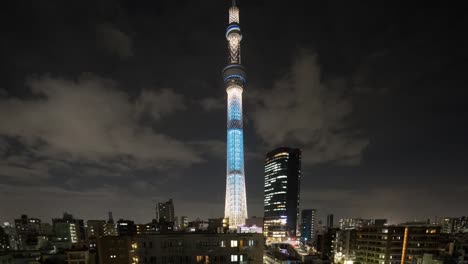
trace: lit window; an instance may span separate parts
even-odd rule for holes
[[[248,242],[248,246],[251,247],[255,246],[254,245],[254,240],[249,240]]]
[[[237,262],[238,260],[238,256],[236,255],[231,255],[231,262]]]
[[[226,247],[226,244],[224,240],[222,240],[220,244],[220,247]]]
[[[231,247],[237,247],[238,245],[238,241],[236,240],[231,240]]]

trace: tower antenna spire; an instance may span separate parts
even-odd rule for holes
[[[232,0],[232,6],[236,6],[236,0]]]

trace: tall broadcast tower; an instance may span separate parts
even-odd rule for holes
[[[236,1],[233,0],[233,4],[229,9],[229,24],[226,31],[226,36],[228,43],[228,49],[229,53],[228,60],[228,64],[223,70],[223,77],[228,97],[227,110],[227,172],[226,187],[225,210],[225,218],[229,218],[229,223],[231,230],[240,225],[244,225],[247,217],[246,188],[245,186],[244,165],[243,132],[242,97],[243,89],[246,83],[246,76],[245,69],[241,64],[241,52],[240,43],[242,39],[241,30],[239,24],[239,9],[236,5]]]

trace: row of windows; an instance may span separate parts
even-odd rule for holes
[[[244,255],[229,255],[227,256],[222,255],[218,256],[196,256],[195,259],[196,263],[211,263],[211,261],[215,262],[220,262],[224,263],[229,262],[233,262],[246,261],[248,258]],[[153,256],[155,257],[143,258],[142,261],[144,263],[190,263],[193,258],[192,256],[158,256],[160,257]]]
[[[245,246],[252,247],[256,244],[254,240],[230,240],[229,243],[230,247],[239,247],[237,246],[243,247]],[[219,241],[214,240],[210,241],[204,240],[202,241],[196,241],[196,245],[212,247],[215,246],[226,247],[226,242],[228,242],[224,240],[217,242]],[[188,246],[183,244],[183,241],[177,240],[179,241],[163,241],[161,244],[161,248],[175,247]],[[146,242],[142,242],[142,246],[144,249],[148,245],[149,245],[149,249],[153,247],[153,243],[151,241],[147,244]],[[115,255],[111,255],[111,258],[115,258]]]

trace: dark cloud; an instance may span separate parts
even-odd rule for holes
[[[208,98],[202,99],[200,103],[204,110],[210,111],[212,110],[216,110],[218,111],[225,108],[225,104],[224,100],[221,99],[223,98],[213,98],[212,97]]]
[[[173,90],[169,89],[164,89],[157,91],[153,91],[143,90],[138,98],[135,103],[136,107],[136,115],[141,116],[149,113],[153,120],[159,120],[163,116],[171,113],[177,110],[184,110],[185,106],[183,96],[174,92]]]
[[[114,26],[109,24],[102,24],[97,26],[96,31],[97,35],[97,39],[101,47],[109,53],[117,55],[123,58],[131,57],[134,53],[132,47],[132,41],[129,36],[118,29]]]
[[[316,55],[302,53],[296,57],[291,69],[283,78],[274,81],[272,89],[257,91],[256,102],[252,117],[256,131],[263,140],[271,147],[283,144],[293,144],[301,146],[304,152],[304,162],[312,164],[333,161],[338,161],[344,163],[359,163],[364,149],[368,146],[369,140],[360,134],[359,130],[355,129],[350,121],[353,110],[351,98],[345,94],[346,87],[333,87],[323,82]]]
[[[94,75],[85,74],[73,80],[45,77],[30,79],[28,83],[35,98],[26,100],[11,98],[3,100],[0,104],[0,115],[3,120],[9,119],[10,113],[14,112],[16,117],[9,122],[0,124],[0,134],[6,136],[15,138],[36,156],[49,159],[73,161],[91,161],[99,164],[111,159],[119,158],[137,167],[165,167],[174,164],[187,166],[202,161],[202,157],[191,148],[180,141],[162,133],[155,131],[149,126],[139,122],[140,116],[147,114],[156,122],[162,117],[182,108],[182,96],[177,94],[170,90],[152,91],[144,90],[136,100],[130,100],[127,95],[116,88],[117,84],[111,80],[101,78]],[[13,162],[8,160],[2,163],[13,164],[17,169],[21,168],[23,174],[27,173],[26,169],[36,170],[35,174],[44,170],[27,161]],[[5,176],[17,177],[16,173],[2,172]],[[8,159],[18,159],[14,156]]]

